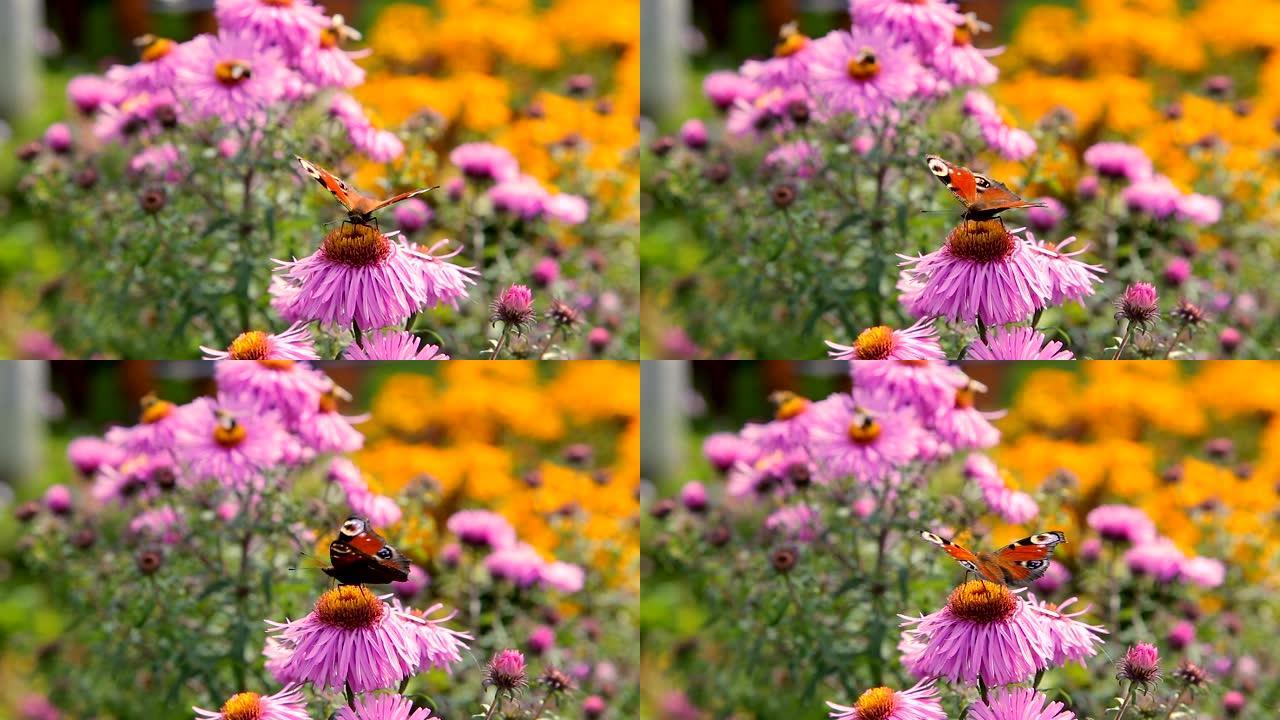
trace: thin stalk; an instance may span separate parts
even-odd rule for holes
[[[490,360],[497,360],[501,351],[508,340],[509,329],[509,324],[504,321],[502,331],[499,339],[490,357]]]
[[[1121,341],[1114,355],[1113,355],[1112,360],[1119,360],[1124,350],[1132,337],[1134,326],[1132,322],[1127,322],[1126,329]]]
[[[495,711],[500,704],[501,694],[499,689],[495,687],[494,699],[485,715],[485,720],[491,720]]]
[[[1135,689],[1135,685],[1133,681],[1130,681],[1124,700],[1115,719],[1113,720],[1121,720],[1131,705]]]
[[[1165,716],[1165,720],[1170,720],[1171,717],[1176,708],[1180,705],[1185,694],[1186,694],[1187,688],[1183,687],[1179,692],[1169,707],[1168,711]]]

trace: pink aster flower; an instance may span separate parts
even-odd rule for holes
[[[708,74],[703,81],[703,92],[712,103],[722,111],[727,110],[740,100],[751,102],[760,94],[761,90],[754,81],[732,71],[721,70]]]
[[[823,529],[820,514],[811,507],[805,504],[783,506],[765,518],[764,523],[764,528],[789,542],[809,543],[813,541]]]
[[[1181,196],[1176,203],[1176,212],[1179,219],[1192,222],[1197,225],[1205,226],[1215,224],[1221,219],[1222,209],[1221,201],[1217,198],[1196,193]]]
[[[969,378],[963,371],[942,361],[920,361],[867,362],[850,361],[850,372],[854,389],[874,391],[881,388],[888,393],[896,405],[914,407],[921,417],[931,417],[941,410],[954,406],[957,391],[968,384]]]
[[[791,23],[782,27],[773,55],[770,59],[744,65],[743,73],[760,86],[785,88],[804,83],[807,77],[812,45],[812,40],[799,31],[795,23]]]
[[[170,143],[164,143],[147,147],[130,158],[127,166],[130,174],[164,178],[171,182],[177,182],[181,177],[182,169],[185,165],[180,152],[177,147]]]
[[[808,92],[804,86],[793,86],[788,88],[770,88],[749,101],[740,99],[730,111],[725,123],[726,132],[733,136],[741,136],[762,137],[767,130],[784,131],[794,126],[792,115],[794,107],[802,107],[806,113],[813,110],[813,104]]]
[[[1222,585],[1225,580],[1226,567],[1220,560],[1198,556],[1187,560],[1181,564],[1179,572],[1182,579],[1200,587],[1213,588]]]
[[[1122,296],[1116,300],[1116,320],[1124,319],[1144,330],[1159,318],[1159,299],[1157,291],[1151,284],[1143,282],[1134,282],[1127,286]]]
[[[211,347],[201,346],[207,360],[312,360],[319,359],[307,324],[298,322],[279,334],[269,334],[263,331],[248,331],[238,336],[226,350],[219,350]]]
[[[956,391],[954,407],[942,409],[930,419],[930,427],[937,436],[951,448],[969,450],[991,448],[999,442],[1000,432],[989,421],[1003,417],[1004,412],[984,412],[976,408],[976,395],[980,392],[986,393],[986,387],[971,379],[965,387]]]
[[[1175,287],[1180,286],[1190,278],[1193,270],[1192,263],[1188,258],[1180,256],[1175,256],[1166,263],[1164,270],[1162,274],[1166,283]]]
[[[354,515],[363,517],[376,526],[386,526],[395,524],[402,518],[402,512],[394,499],[373,493],[360,472],[350,460],[338,456],[332,460],[329,466],[328,477],[342,488],[348,505]]]
[[[701,150],[706,148],[709,141],[708,132],[705,124],[699,119],[693,118],[686,121],[682,125],[679,132],[680,137],[685,146],[691,149],[697,150]]]
[[[827,479],[851,476],[864,483],[887,480],[896,470],[915,460],[920,432],[915,419],[909,413],[893,408],[884,390],[873,392],[860,392],[857,400],[850,394],[837,394],[813,404],[806,413],[808,417],[809,448],[821,474]]]
[[[405,152],[404,144],[396,133],[369,125],[349,128],[349,138],[354,148],[376,162],[387,163],[400,157]]]
[[[726,472],[740,461],[751,463],[758,457],[759,453],[758,447],[734,433],[721,432],[709,435],[703,442],[702,451],[704,456],[719,472]]]
[[[167,506],[141,512],[130,520],[128,527],[130,534],[137,536],[148,536],[159,540],[165,544],[170,545],[175,544],[181,540],[186,525],[184,517],[180,510]]]
[[[953,42],[955,28],[965,24],[966,19],[948,0],[915,0],[909,3],[898,0],[850,0],[850,15],[855,25],[879,30],[885,35],[897,41],[909,41],[922,51],[928,52],[941,45]]]
[[[485,567],[493,577],[510,581],[519,587],[529,587],[539,581],[545,562],[534,548],[526,543],[518,543],[493,551],[485,560]]]
[[[277,44],[295,52],[314,42],[318,32],[328,24],[322,10],[307,0],[215,0],[215,14],[219,27],[226,31],[256,37],[262,44]]]
[[[1049,282],[1049,303],[1057,305],[1072,300],[1080,301],[1094,293],[1093,284],[1102,284],[1102,279],[1097,275],[1108,272],[1100,265],[1091,265],[1075,259],[1075,257],[1089,250],[1089,246],[1070,252],[1065,252],[1065,248],[1076,240],[1075,236],[1069,237],[1055,245],[1051,246],[1047,243],[1036,239],[1029,230],[1026,234],[1027,241],[1045,258],[1044,268]]]
[[[210,478],[233,489],[254,485],[261,480],[263,472],[281,462],[288,436],[279,423],[275,414],[245,409],[238,405],[202,396],[181,408],[181,422],[176,433],[176,455],[185,468],[185,473],[194,483]]]
[[[1139,180],[1124,189],[1121,197],[1131,212],[1146,214],[1157,220],[1169,218],[1177,211],[1183,193],[1164,175],[1156,175]]]
[[[177,71],[181,64],[181,45],[169,39],[148,35],[134,41],[139,48],[140,57],[138,63],[127,67],[121,75],[124,86],[131,92],[157,93],[171,90],[175,84]]]
[[[431,577],[427,572],[417,565],[411,565],[408,579],[404,581],[395,581],[390,584],[397,597],[403,600],[409,599],[421,592],[431,584]]]
[[[360,343],[353,343],[343,352],[343,357],[348,360],[449,360],[450,356],[440,352],[438,346],[424,343],[420,346],[419,338],[409,331],[386,329],[364,336]]]
[[[1070,662],[1080,662],[1083,666],[1085,658],[1094,656],[1104,641],[1099,635],[1109,632],[1100,626],[1091,625],[1075,619],[1089,611],[1089,607],[1070,613],[1064,613],[1066,608],[1078,600],[1074,596],[1059,604],[1036,600],[1035,595],[1029,595],[1027,603],[1043,614],[1053,650],[1051,661],[1054,666],[1062,666]]]
[[[912,664],[913,672],[928,677],[943,677],[955,682],[973,684],[980,676],[989,687],[1029,680],[1037,671],[1048,668],[1053,652],[1053,645],[1042,615],[1004,586],[981,580],[973,580],[956,587],[943,608],[931,614],[917,618],[902,616],[902,625],[925,647]]]
[[[291,429],[303,418],[313,414],[322,401],[322,396],[332,389],[333,383],[328,377],[308,364],[291,360],[230,360],[219,362],[213,370],[221,396],[234,400],[240,406],[262,412],[275,412]]]
[[[385,235],[370,226],[345,223],[329,231],[317,252],[300,260],[276,261],[280,273],[299,288],[288,310],[297,317],[307,320],[316,320],[327,326],[345,328],[354,324],[360,328],[377,328],[399,324],[423,307],[428,300],[421,259],[392,238],[399,233]]]
[[[925,318],[903,330],[895,330],[887,326],[878,326],[867,329],[860,333],[851,346],[841,345],[827,340],[828,354],[834,360],[873,360],[892,359],[899,360],[946,359],[938,340],[937,330],[932,318]]]
[[[946,715],[939,702],[937,689],[931,680],[921,682],[906,691],[896,691],[891,688],[882,686],[866,690],[851,707],[829,702],[825,703],[832,709],[828,717],[838,720],[946,720]]]
[[[813,177],[825,165],[820,152],[814,145],[801,140],[780,145],[769,152],[763,160],[764,167],[771,170],[781,172],[802,179]]]
[[[987,702],[980,700],[969,707],[969,717],[975,720],[1076,720],[1076,715],[1067,709],[1063,703],[1058,701],[1050,702],[1047,697],[1032,688],[1018,687],[1014,688],[998,688],[992,691]]]
[[[861,22],[856,22],[850,32],[837,30],[811,43],[810,88],[823,114],[851,113],[863,120],[883,118],[895,112],[895,105],[913,97],[917,89],[917,77],[924,72],[909,47],[896,44],[888,37]],[[873,3],[889,7],[913,8],[918,6],[893,1]],[[948,37],[956,23],[950,23],[946,32]],[[930,2],[929,7],[941,7],[940,3]]]
[[[552,219],[567,225],[578,225],[583,223],[588,219],[589,211],[587,200],[581,196],[562,193],[548,197],[544,203],[544,209],[547,216]]]
[[[489,143],[466,143],[456,147],[450,152],[449,160],[469,178],[476,180],[498,181],[513,180],[519,177],[519,167],[517,161],[508,149]]]
[[[963,22],[954,28],[952,41],[932,46],[928,62],[930,66],[940,79],[953,86],[984,86],[994,83],[1000,71],[987,59],[1003,52],[1003,48],[979,49],[972,44],[973,37],[980,32],[990,31],[991,26],[978,20],[974,13],[967,13],[963,18]]]
[[[1055,198],[1046,196],[1038,199],[1043,207],[1032,207],[1027,209],[1027,217],[1029,226],[1037,232],[1046,232],[1054,228],[1065,219],[1067,212],[1062,203]]]
[[[428,707],[415,709],[413,703],[410,699],[400,695],[376,694],[378,695],[363,695],[356,698],[353,706],[342,706],[335,716],[335,720],[437,720]]]
[[[1032,328],[1024,326],[1000,327],[989,331],[987,341],[977,340],[969,346],[967,357],[976,360],[1069,360],[1074,358],[1073,353],[1065,348],[1059,340],[1049,341],[1044,335]]]
[[[318,453],[344,453],[353,452],[363,447],[364,436],[352,426],[369,420],[370,415],[344,416],[339,411],[339,401],[352,399],[350,395],[331,381],[329,390],[320,395],[316,408],[312,413],[305,415],[305,419],[297,424],[297,433],[300,439]]]
[[[289,685],[273,695],[264,696],[251,692],[239,693],[230,697],[217,712],[202,709],[196,707],[192,708],[199,720],[239,720],[243,718],[253,718],[257,720],[309,720],[311,716],[307,711],[307,702],[298,686]]]
[[[1033,138],[1023,130],[1009,126],[1005,121],[994,101],[984,93],[977,90],[966,93],[963,106],[965,113],[975,120],[987,144],[1007,159],[1017,161],[1033,155],[1037,147]]]
[[[1044,575],[1032,584],[1033,589],[1045,594],[1054,594],[1072,580],[1072,573],[1059,563],[1051,562]]]
[[[361,585],[341,585],[322,594],[312,611],[302,619],[280,623],[267,620],[269,638],[277,641],[278,656],[273,659],[274,675],[283,682],[310,683],[320,689],[342,690],[348,686],[357,693],[397,686],[402,680],[416,673],[421,664],[422,656],[417,630],[419,619],[404,610],[392,606]]]
[[[557,561],[546,564],[540,571],[540,581],[543,585],[564,593],[575,593],[581,591],[585,583],[585,571],[579,566],[566,562]]]
[[[486,510],[462,510],[452,514],[445,526],[465,544],[474,547],[481,547],[496,550],[516,545],[516,532],[504,517],[494,512]]]
[[[165,487],[169,487],[183,479],[168,450],[162,455],[138,455],[125,460],[116,467],[101,467],[89,493],[99,503],[105,504],[112,503],[122,505],[134,499],[151,500],[159,496]]]
[[[541,217],[545,209],[545,204],[550,196],[536,179],[528,175],[519,175],[500,180],[486,192],[495,209],[510,214],[527,221]]]
[[[1028,522],[1036,517],[1039,511],[1038,505],[1030,495],[1021,491],[1016,491],[1006,486],[1002,477],[998,484],[994,483],[982,486],[983,498],[987,505],[989,510],[997,515],[1010,524],[1022,524]]]
[[[215,118],[231,124],[257,119],[265,108],[282,96],[288,70],[279,51],[263,44],[246,35],[230,34],[225,23],[219,35],[201,35],[186,43],[180,48],[181,62],[176,71],[177,80],[176,91],[196,120]],[[259,6],[259,0],[234,0],[234,4]]]
[[[94,113],[103,106],[117,105],[124,100],[128,92],[122,83],[114,81],[98,75],[79,75],[71,79],[67,86],[67,96],[82,114],[89,115]]]
[[[1122,179],[1135,182],[1147,179],[1152,176],[1152,163],[1141,148],[1130,144],[1115,142],[1102,142],[1094,145],[1086,150],[1083,157],[1084,161],[1102,177],[1118,180]]]
[[[434,214],[430,206],[418,198],[411,198],[397,204],[393,209],[393,216],[399,229],[404,233],[412,233],[422,229],[432,220]]]
[[[1158,649],[1154,645],[1147,643],[1138,643],[1129,648],[1123,658],[1117,663],[1118,671],[1117,676],[1134,684],[1139,685],[1145,690],[1160,680],[1159,655]]]
[[[1156,535],[1155,525],[1142,509],[1126,505],[1102,505],[1091,510],[1086,517],[1087,526],[1099,533],[1105,539],[1118,542],[1141,543],[1154,539]]]
[[[363,84],[366,72],[353,61],[366,55],[369,51],[349,52],[342,48],[347,39],[360,40],[360,33],[346,25],[341,15],[334,15],[326,26],[315,31],[310,41],[302,45],[293,64],[305,80],[320,88],[348,88]]]
[[[475,277],[479,276],[479,271],[471,267],[460,266],[446,261],[462,253],[461,244],[451,252],[437,255],[436,251],[448,243],[448,239],[442,239],[428,248],[423,248],[413,243],[408,243],[403,246],[412,259],[417,260],[423,282],[424,301],[423,306],[428,309],[444,305],[448,305],[456,309],[459,301],[468,297],[469,293],[467,287],[475,284]]]
[[[1148,576],[1163,584],[1177,579],[1186,560],[1185,556],[1171,539],[1159,537],[1138,544],[1126,550],[1124,556],[1125,563],[1133,574]]]
[[[466,641],[473,639],[469,634],[443,626],[455,616],[456,612],[449,613],[442,617],[431,618],[432,614],[444,607],[442,603],[436,603],[424,610],[408,609],[409,614],[418,621],[412,624],[418,641],[421,658],[419,672],[424,672],[434,669],[441,669],[451,674],[452,666],[462,661],[462,651],[467,649]]]
[[[954,321],[980,320],[991,326],[1023,321],[1031,317],[1038,308],[1044,308],[1051,293],[1051,283],[1044,258],[1034,246],[1010,233],[999,219],[984,220],[964,220],[952,230],[942,248],[927,255],[916,257],[901,256],[903,271],[923,286],[912,306],[927,315],[942,316]]]
[[[95,436],[84,436],[72,440],[67,446],[67,458],[80,473],[87,476],[94,474],[100,467],[111,467],[117,465],[125,459],[125,451],[116,444]]]

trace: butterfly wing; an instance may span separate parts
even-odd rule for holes
[[[990,562],[986,562],[978,555],[959,545],[928,531],[921,531],[921,538],[941,548],[967,570],[993,582],[1002,582],[1002,575]]]
[[[981,175],[974,174],[975,182],[977,189],[977,200],[969,206],[969,216],[976,219],[988,217],[994,217],[1000,213],[1010,209],[1033,207],[1043,207],[1044,203],[1025,201],[1012,191],[1004,184]]]
[[[371,214],[385,208],[429,191],[436,188],[423,188],[412,191],[399,194],[380,202],[375,202],[369,209],[362,211],[366,214]]]
[[[1033,535],[1014,542],[993,553],[983,553],[982,559],[987,560],[1002,576],[1004,584],[1015,586],[1028,585],[1041,577],[1047,572],[1052,554],[1057,545],[1065,542],[1065,535],[1060,531],[1050,531]]]
[[[926,165],[933,175],[939,179],[962,204],[968,211],[978,200],[978,188],[975,174],[967,168],[956,165],[935,155],[926,155]]]
[[[359,583],[378,584],[407,580],[410,566],[408,559],[385,542],[366,519],[353,518],[343,525],[346,529],[355,519],[361,523],[359,532],[352,534],[344,531],[330,545],[330,557],[333,567],[324,571],[344,584],[355,584]]]
[[[362,202],[369,203],[375,202],[360,194],[331,172],[305,159],[295,155],[302,168],[323,187],[331,193],[348,212],[357,211]]]

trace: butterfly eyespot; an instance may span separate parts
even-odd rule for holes
[[[984,176],[975,174],[974,177],[975,184],[982,189],[989,189],[992,185],[990,180]]]
[[[377,553],[377,557],[384,559],[390,559],[392,556],[392,552],[389,547],[384,547],[379,549]]]
[[[950,174],[950,170],[942,160],[937,158],[932,158],[927,161],[927,165],[930,171],[937,176],[941,177],[945,177]]]
[[[946,541],[936,534],[926,531],[922,531],[921,534],[922,538],[931,543],[939,545],[945,545]]]
[[[1033,560],[1025,562],[1025,567],[1031,570],[1036,570],[1044,566],[1045,561],[1041,560]]]
[[[364,531],[365,527],[363,521],[356,519],[351,519],[344,522],[341,533],[349,535],[357,535]]]
[[[978,568],[976,564],[970,561],[960,560],[959,563],[961,565],[972,572],[976,573],[978,572]]]
[[[1056,533],[1040,533],[1030,537],[1030,541],[1034,544],[1042,545],[1060,541],[1061,538]]]

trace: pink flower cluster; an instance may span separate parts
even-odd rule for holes
[[[1124,552],[1124,560],[1131,573],[1148,577],[1162,583],[1179,581],[1206,588],[1218,587],[1225,581],[1226,567],[1220,560],[1198,556],[1189,558],[1169,538],[1159,535],[1155,524],[1143,509],[1125,505],[1100,505],[1089,512],[1086,518],[1087,525],[1099,534],[1103,540],[1129,545]]]
[[[518,540],[515,530],[505,518],[494,512],[486,510],[461,510],[452,515],[446,523],[447,529],[464,544],[486,554],[483,562],[492,577],[508,581],[520,587],[538,585],[565,593],[576,593],[585,586],[585,571],[577,565],[560,561],[547,561],[531,546]]]
[[[1118,142],[1100,142],[1088,148],[1084,155],[1084,162],[1103,178],[1117,182],[1128,182],[1120,194],[1129,211],[1159,220],[1174,218],[1200,226],[1212,225],[1221,219],[1222,205],[1218,198],[1197,193],[1184,193],[1167,177],[1155,173],[1152,163],[1140,147]]]

